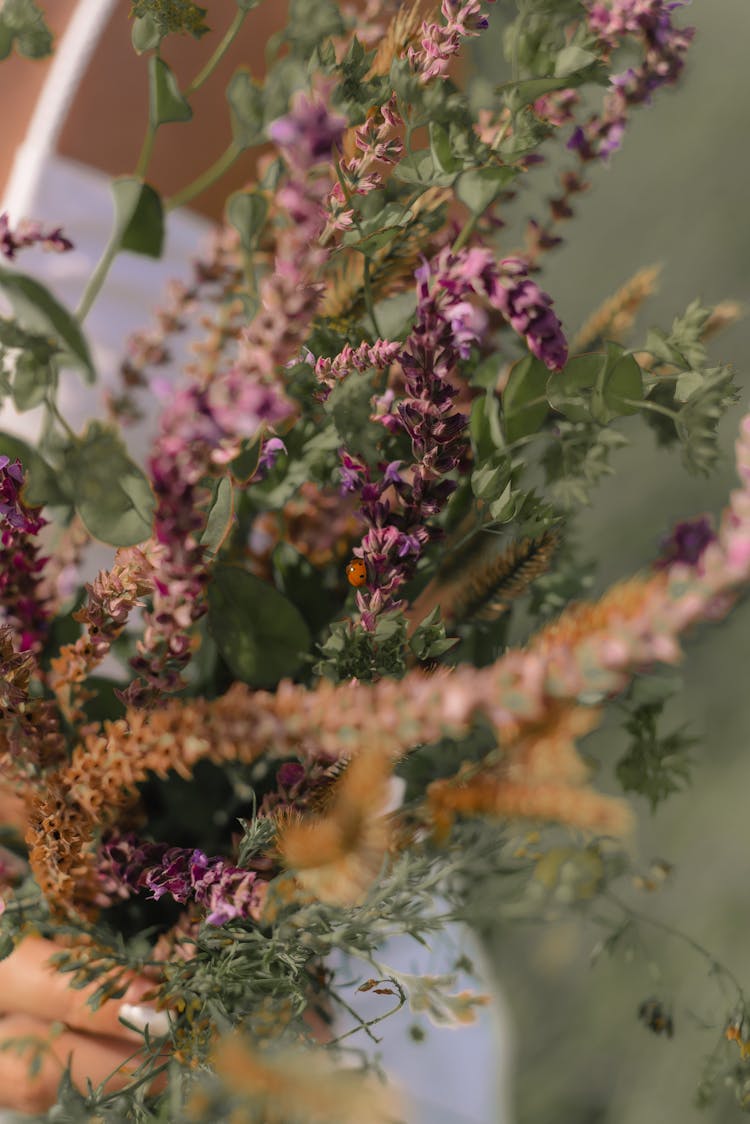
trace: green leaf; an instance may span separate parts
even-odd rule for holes
[[[262,432],[253,442],[245,441],[240,452],[234,460],[230,462],[229,467],[233,477],[239,483],[245,484],[250,480],[257,470],[262,450],[264,436]]]
[[[456,195],[474,214],[482,214],[497,196],[502,189],[516,177],[517,172],[515,168],[494,166],[485,168],[471,169],[463,172],[459,177],[456,183]]]
[[[594,63],[598,62],[598,56],[593,52],[582,48],[574,44],[570,44],[562,49],[558,54],[555,64],[555,77],[567,77],[586,68]]]
[[[409,641],[409,646],[418,660],[422,661],[436,659],[460,642],[458,638],[447,638],[445,630],[445,626],[440,618],[439,607],[435,607],[418,625]]]
[[[505,452],[495,452],[485,460],[472,472],[471,479],[472,490],[477,497],[489,503],[496,500],[505,493],[510,480],[512,467],[510,458]]]
[[[527,105],[547,94],[563,88],[568,85],[564,78],[543,77],[526,79],[498,86],[497,92],[504,94],[506,103],[514,114]]]
[[[287,40],[291,45],[293,52],[305,58],[311,54],[320,42],[327,38],[342,35],[345,30],[343,19],[338,5],[331,0],[291,0],[290,4],[286,35]]]
[[[380,427],[371,424],[373,388],[371,372],[351,372],[348,377],[336,385],[326,401],[326,411],[332,416],[343,445],[351,452],[362,456],[370,463],[377,458],[381,436]]]
[[[233,524],[234,518],[233,485],[229,476],[223,476],[214,487],[214,492],[205,527],[200,542],[213,554],[217,554],[230,532]]]
[[[171,69],[160,57],[153,55],[149,60],[149,89],[150,103],[149,110],[151,126],[155,128],[165,123],[190,121],[193,114],[191,106],[181,93],[176,79]]]
[[[435,121],[431,121],[429,127],[431,150],[435,166],[443,173],[452,174],[458,172],[462,166],[461,162],[454,154],[448,132],[442,125]]]
[[[35,407],[45,400],[48,390],[54,383],[54,373],[49,364],[40,363],[32,354],[23,353],[19,356],[16,363],[12,386],[13,401],[17,409],[21,412]]]
[[[624,355],[614,366],[608,374],[603,387],[603,399],[605,407],[615,416],[638,414],[640,408],[638,404],[643,396],[643,381],[640,368],[633,355]]]
[[[88,530],[96,539],[115,546],[138,545],[152,534],[155,499],[148,481],[143,473],[129,458],[115,430],[99,422],[91,422],[83,438],[68,450],[65,460],[66,474],[77,511]]]
[[[226,216],[228,221],[238,232],[244,250],[249,253],[253,253],[257,247],[268,213],[268,202],[264,195],[256,191],[240,191],[232,194],[229,198],[226,205]]]
[[[134,50],[140,55],[150,50],[155,50],[159,45],[164,35],[155,20],[149,15],[134,18],[131,35],[131,39]]]
[[[264,99],[263,88],[254,81],[247,70],[238,70],[228,84],[226,95],[230,106],[233,138],[238,148],[245,149],[260,143],[264,140]]]
[[[10,270],[0,267],[0,289],[8,298],[21,325],[28,330],[53,336],[60,344],[62,349],[81,367],[89,382],[94,382],[95,373],[87,343],[76,320],[45,287],[34,279],[14,270]]]
[[[12,460],[19,459],[23,465],[25,476],[23,494],[25,501],[32,506],[61,505],[71,502],[70,497],[63,488],[58,474],[40,455],[21,439],[11,434],[0,432],[0,455],[6,455]]]
[[[116,220],[120,249],[159,259],[161,257],[164,238],[164,220],[162,203],[159,195],[152,187],[136,177],[122,177],[111,182],[115,203]]]
[[[209,611],[208,616],[209,629],[223,658],[234,675],[242,681],[259,688],[273,688],[282,678],[291,676],[297,671],[310,647],[311,639],[307,625],[296,607],[272,586],[239,567],[220,565],[215,568],[208,592]]]
[[[53,38],[42,11],[33,0],[4,0],[0,16],[0,59],[7,57],[15,43],[18,53],[28,58],[39,59],[50,55],[52,51]]]
[[[546,391],[548,400],[552,408],[573,421],[590,421],[591,415],[588,400],[580,391],[593,387],[605,358],[600,354],[587,354],[570,359],[562,371],[549,375]]]
[[[503,395],[503,404],[506,438],[511,442],[538,432],[547,416],[549,408],[546,398],[546,387],[550,372],[541,361],[531,356],[527,356],[513,365]]]
[[[683,445],[684,461],[689,470],[706,474],[711,471],[719,457],[718,436],[718,423],[727,409],[738,397],[738,391],[734,384],[731,368],[721,367],[705,371],[702,387],[692,393],[680,410],[675,423],[678,436]]]

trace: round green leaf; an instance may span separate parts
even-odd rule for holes
[[[574,421],[587,421],[591,419],[588,397],[580,392],[593,386],[605,360],[601,354],[586,354],[570,359],[562,371],[549,375],[546,390],[548,400],[553,409]]]
[[[77,511],[90,533],[99,540],[114,546],[129,546],[141,543],[151,536],[155,505],[155,499],[149,483],[142,471],[129,459],[124,447],[114,431],[95,421],[89,427],[82,440],[70,449],[66,456],[66,476],[70,484]]]
[[[639,403],[643,397],[643,382],[640,368],[633,355],[626,355],[619,360],[608,375],[603,388],[603,398],[605,405],[615,416],[635,414],[639,412]]]
[[[513,366],[503,394],[503,404],[506,438],[511,442],[538,432],[547,416],[549,408],[546,398],[546,390],[549,372],[545,365],[539,360],[531,356],[527,356]]]
[[[59,475],[42,457],[25,442],[16,436],[0,432],[0,455],[7,455],[12,460],[19,459],[24,469],[25,481],[22,498],[31,506],[60,505],[71,503],[71,499],[61,486]]]
[[[268,204],[266,198],[258,192],[240,191],[231,195],[227,201],[226,212],[228,221],[239,233],[242,246],[248,253],[252,253],[256,248],[265,223],[268,212]]]
[[[93,382],[95,373],[87,343],[76,320],[56,299],[46,288],[34,279],[14,270],[0,268],[0,289],[8,298],[22,327],[34,332],[52,335],[83,370],[89,381]]]
[[[491,166],[483,168],[470,169],[462,173],[457,180],[456,193],[460,201],[464,203],[473,213],[482,214],[494,200],[502,188],[514,179],[517,174],[517,170],[510,167]]]
[[[233,489],[231,480],[229,476],[225,476],[217,484],[209,511],[206,525],[200,540],[203,545],[213,554],[217,554],[232,528],[234,514]]]
[[[115,201],[116,221],[119,232],[120,249],[155,258],[161,258],[164,239],[164,222],[162,202],[159,195],[152,187],[136,177],[122,177],[111,182]]]
[[[159,57],[155,55],[149,59],[150,118],[152,126],[157,127],[168,122],[185,122],[191,120],[193,113],[192,108],[180,91],[176,78],[166,63]]]
[[[283,678],[293,676],[311,645],[311,637],[307,625],[296,607],[272,586],[243,569],[220,565],[215,568],[208,593],[209,609],[208,619],[209,629],[224,660],[237,678],[255,687],[272,688]]]

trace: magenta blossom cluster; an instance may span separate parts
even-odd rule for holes
[[[233,920],[258,919],[263,903],[262,883],[255,872],[232,866],[225,858],[208,856],[199,849],[173,847],[163,844],[139,841],[133,834],[112,838],[101,847],[98,870],[103,899],[109,903],[146,890],[150,899],[157,900],[167,894],[180,904],[195,904],[205,910],[207,924],[219,926]]]
[[[594,114],[586,123],[575,129],[567,145],[584,161],[606,158],[620,146],[630,107],[649,102],[653,93],[661,87],[676,83],[684,64],[684,57],[695,34],[695,28],[676,28],[672,22],[672,11],[685,5],[685,0],[615,0],[610,4],[596,2],[589,8],[588,24],[606,48],[614,49],[627,37],[633,37],[643,45],[643,61],[636,67],[631,67],[611,79],[611,90],[605,98],[602,114]]]
[[[400,461],[381,465],[378,480],[373,479],[369,467],[343,450],[341,474],[343,491],[359,491],[361,513],[369,529],[355,553],[367,566],[367,589],[358,589],[357,600],[364,629],[373,631],[378,614],[395,606],[399,590],[412,575],[421,553],[437,532],[430,522],[442,509],[456,486],[450,475],[465,460],[467,452],[466,416],[456,408],[458,365],[484,337],[489,319],[476,298],[481,297],[499,311],[526,340],[531,350],[552,369],[561,369],[567,358],[567,346],[549,297],[529,278],[521,260],[511,257],[498,263],[487,248],[471,247],[455,253],[446,248],[417,271],[417,308],[414,328],[395,358],[403,374],[405,393],[399,399],[391,389],[379,400],[377,419],[392,432],[404,432],[410,440],[413,462],[405,467]],[[332,359],[318,362],[315,369],[325,382],[343,376],[347,363],[355,370],[368,359],[369,349],[364,345]],[[373,357],[384,361],[390,350],[383,340],[372,346]]]
[[[406,56],[424,83],[436,78],[447,78],[449,65],[460,49],[462,39],[476,36],[488,27],[488,17],[484,14],[479,0],[442,0],[441,9],[444,23],[425,21],[422,26],[420,47],[409,47]]]
[[[3,211],[0,215],[0,254],[10,260],[14,260],[19,250],[38,245],[45,250],[60,253],[73,249],[73,244],[63,234],[61,228],[45,230],[39,222],[31,220],[22,220],[15,229],[11,228],[7,213]]]
[[[401,158],[404,149],[403,142],[397,131],[403,127],[404,123],[396,108],[397,99],[395,94],[355,131],[355,143],[359,153],[349,159],[339,161],[339,178],[333,187],[328,200],[329,220],[322,239],[325,243],[332,231],[343,231],[349,229],[354,221],[354,211],[350,204],[351,197],[355,195],[366,195],[383,186],[383,179],[376,165],[395,165]]]
[[[206,612],[207,562],[199,537],[205,523],[206,479],[217,474],[239,451],[241,442],[289,417],[293,409],[283,391],[282,374],[287,363],[299,354],[321,295],[316,275],[329,253],[319,243],[325,220],[324,201],[331,190],[329,162],[332,147],[339,144],[346,121],[330,112],[321,101],[298,94],[289,114],[273,123],[269,131],[282,152],[288,171],[276,192],[276,203],[286,222],[279,227],[274,267],[258,287],[261,307],[241,338],[236,366],[206,384],[195,382],[179,390],[164,413],[150,468],[157,504],[154,535],[164,549],[154,576],[154,603],[133,666],[142,678],[132,681],[124,695],[131,705],[145,705],[160,693],[177,691],[183,685],[182,672],[190,658],[192,625]]]
[[[0,596],[5,616],[16,632],[20,651],[36,651],[41,647],[49,625],[49,610],[39,591],[40,578],[46,559],[39,556],[35,538],[46,522],[38,510],[27,506],[21,497],[24,475],[20,460],[12,462],[4,454],[0,459]]]
[[[150,474],[157,501],[153,536],[162,549],[157,556],[153,578],[154,590],[153,610],[145,615],[145,631],[131,666],[144,678],[134,680],[123,694],[131,705],[142,705],[153,697],[155,691],[173,692],[182,685],[181,673],[191,655],[190,627],[206,612],[205,589],[208,578],[208,562],[199,536],[205,524],[208,493],[203,480],[220,471],[240,452],[242,439],[253,438],[265,426],[272,426],[289,416],[291,406],[276,387],[247,378],[243,371],[236,367],[213,380],[205,389],[193,384],[178,391],[162,417],[161,430],[149,462]]]
[[[702,556],[708,546],[717,540],[717,535],[711,516],[701,515],[676,524],[669,535],[661,541],[661,554],[655,563],[655,568],[663,569],[676,564],[684,564],[699,568]]]

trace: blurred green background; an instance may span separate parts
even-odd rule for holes
[[[750,147],[748,133],[750,6],[746,0],[701,0],[678,14],[678,22],[696,24],[698,32],[679,88],[656,95],[653,106],[635,114],[622,149],[606,167],[592,170],[593,189],[576,201],[577,218],[564,225],[565,245],[546,258],[541,284],[552,294],[569,333],[641,266],[662,262],[661,288],[644,309],[632,341],[642,340],[650,323],[667,328],[695,296],[710,304],[731,297],[750,306]],[[516,1029],[515,1117],[517,1124],[711,1124],[743,1118],[731,1092],[720,1090],[716,1103],[700,1111],[693,1102],[704,1058],[715,1046],[731,1005],[699,956],[678,941],[642,928],[645,945],[629,963],[621,955],[589,965],[589,955],[601,932],[575,918],[550,925],[503,925],[489,942],[499,982],[511,1005]],[[636,848],[644,867],[656,855],[676,865],[671,881],[657,894],[625,892],[631,904],[692,935],[750,986],[750,606],[744,604],[723,624],[704,628],[687,642],[684,693],[668,713],[667,727],[689,720],[698,737],[692,786],[651,815],[646,800],[635,800],[640,822]],[[733,363],[743,390],[741,401],[722,426],[723,462],[709,480],[687,475],[677,453],[657,451],[653,437],[638,420],[625,430],[633,444],[612,458],[617,473],[603,482],[580,522],[582,548],[601,560],[597,588],[633,571],[653,557],[660,538],[677,519],[705,511],[719,511],[734,484],[733,443],[737,422],[750,398],[750,321],[743,320],[714,339],[710,350],[716,361]],[[505,77],[500,37],[516,6],[506,2],[493,10],[491,28],[476,49],[483,77],[495,83]],[[653,1035],[637,1020],[637,1004],[654,993],[672,1002],[675,1038]],[[624,740],[611,727],[589,743],[594,754],[612,762],[623,752]],[[517,201],[525,217],[543,214],[543,189]],[[539,189],[552,182],[535,171]]]

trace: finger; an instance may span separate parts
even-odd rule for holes
[[[0,784],[0,826],[13,828],[22,834],[27,826],[28,815],[25,803],[21,797],[5,784]]]
[[[164,1034],[169,1027],[165,1012],[158,1011],[143,998],[155,987],[153,981],[133,975],[123,997],[105,1001],[95,1012],[86,1001],[97,988],[96,982],[81,989],[70,988],[68,975],[56,971],[49,963],[50,956],[61,950],[54,942],[31,936],[25,938],[10,956],[0,962],[0,1011],[10,1014],[25,1014],[46,1020],[62,1022],[72,1029],[91,1034],[107,1035],[131,1041],[142,1041],[142,1036],[127,1028],[119,1021],[121,1014],[140,1029],[148,1022],[152,1035]]]
[[[131,1059],[132,1047],[118,1039],[99,1038],[69,1030],[54,1034],[49,1023],[31,1016],[18,1014],[0,1018],[0,1106],[33,1114],[45,1111],[56,1102],[59,1082],[70,1058],[72,1082],[83,1092],[87,1087],[87,1078],[96,1087],[106,1080],[105,1092],[115,1092],[127,1084],[142,1061],[142,1055]],[[29,1072],[35,1056],[39,1063],[38,1073]],[[24,1039],[24,1043],[13,1043],[12,1039]]]

